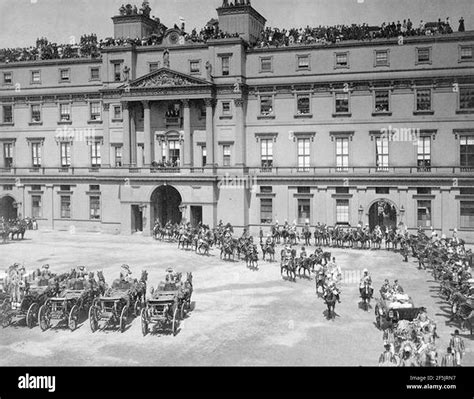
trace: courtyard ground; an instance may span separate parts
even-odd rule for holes
[[[35,269],[48,262],[53,272],[60,273],[82,264],[90,271],[103,270],[108,283],[119,276],[120,264],[127,263],[137,278],[144,268],[149,272],[148,284],[155,287],[164,278],[166,268],[172,266],[175,270],[184,272],[191,271],[194,277],[193,310],[181,323],[178,335],[159,334],[142,336],[139,318],[134,319],[124,333],[111,330],[91,333],[88,320],[83,321],[74,333],[65,328],[53,328],[44,332],[37,326],[30,330],[22,323],[0,330],[0,365],[5,366],[222,366],[267,366],[375,366],[383,349],[382,332],[376,328],[373,308],[367,313],[358,307],[358,279],[346,279],[342,286],[342,303],[336,306],[336,320],[327,320],[324,313],[326,305],[315,295],[314,280],[300,279],[295,283],[280,278],[279,254],[275,263],[259,262],[259,271],[248,270],[243,262],[225,262],[221,260],[217,249],[211,250],[211,256],[199,256],[192,251],[178,250],[176,243],[163,243],[141,235],[123,236],[87,233],[28,231],[24,241],[0,245],[1,268],[5,269],[14,262],[24,264],[27,270]],[[403,263],[400,255],[384,250],[370,251],[330,249],[346,276],[368,268],[372,274],[376,295],[384,279],[398,279],[405,290],[413,299],[416,306],[425,306],[438,325],[438,349],[443,355],[455,326],[445,324],[448,319],[447,304],[437,296],[438,286],[427,272],[418,270],[414,262]],[[465,365],[474,365],[473,338],[465,330],[462,334],[466,344]]]

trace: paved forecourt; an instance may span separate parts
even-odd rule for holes
[[[87,233],[28,231],[25,241],[0,246],[3,270],[15,262],[24,263],[27,271],[47,263],[53,272],[60,273],[82,264],[90,271],[103,270],[108,283],[119,276],[121,263],[129,264],[135,277],[139,277],[143,268],[149,272],[148,285],[157,286],[169,266],[181,272],[192,271],[194,277],[193,310],[181,324],[177,336],[163,334],[142,336],[139,318],[134,319],[124,334],[114,330],[91,333],[88,320],[81,323],[74,333],[65,328],[55,328],[42,332],[38,326],[30,330],[22,324],[1,330],[0,349],[2,366],[39,366],[56,365],[74,366],[229,365],[375,366],[383,348],[381,331],[375,328],[373,307],[368,313],[358,308],[358,276],[365,267],[372,273],[376,295],[385,278],[398,280],[408,294],[413,297],[416,306],[425,306],[438,325],[440,355],[444,352],[455,327],[444,324],[448,320],[446,304],[436,295],[438,286],[427,272],[418,270],[414,262],[403,263],[400,255],[383,250],[371,251],[330,249],[341,267],[345,278],[342,287],[342,303],[336,306],[337,319],[329,321],[324,316],[325,304],[315,296],[314,280],[300,279],[295,283],[280,278],[278,249],[275,263],[259,262],[259,271],[248,270],[243,262],[225,262],[219,259],[219,250],[211,249],[211,256],[199,256],[192,251],[178,250],[176,243],[165,243],[138,235],[132,237]],[[467,351],[463,364],[473,366],[472,337],[463,331]]]

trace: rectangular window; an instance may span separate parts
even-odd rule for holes
[[[299,138],[297,144],[298,142],[298,171],[302,171],[305,172],[309,171],[310,163],[310,139],[308,138]]]
[[[92,142],[91,145],[91,166],[94,167],[99,167],[101,166],[101,162],[100,143],[98,142]]]
[[[300,194],[310,194],[311,190],[311,188],[307,186],[301,186],[297,187],[297,193]]]
[[[4,159],[4,167],[7,168],[11,168],[13,165],[13,143],[4,143],[3,147]]]
[[[193,74],[199,74],[200,72],[200,61],[190,61],[190,73]]]
[[[337,171],[348,171],[349,151],[349,138],[345,137],[346,138],[336,138],[336,163]]]
[[[273,139],[261,139],[261,167],[264,169],[271,169],[273,165]]]
[[[201,149],[202,165],[203,167],[206,166],[207,162],[207,150],[206,146],[202,146]]]
[[[169,160],[171,163],[173,167],[179,167],[180,165],[180,144],[179,140],[170,140],[168,141],[169,153]]]
[[[31,143],[32,155],[32,166],[35,167],[41,167],[42,161],[42,144],[39,142],[33,142]]]
[[[122,80],[121,75],[121,64],[119,63],[113,63],[114,80],[115,82],[119,82]]]
[[[95,101],[90,103],[90,120],[93,121],[100,121],[101,119],[101,103],[97,101]]]
[[[298,94],[297,97],[297,115],[309,115],[310,113],[310,95],[308,94]]]
[[[90,69],[90,80],[100,80],[100,68],[98,67],[94,67]]]
[[[61,167],[70,167],[71,165],[71,154],[70,152],[71,148],[71,144],[68,142],[64,142],[60,143],[60,151],[61,163]]]
[[[61,198],[60,202],[61,210],[60,215],[62,219],[70,219],[71,217],[71,197],[68,195],[63,195],[59,198]]]
[[[32,185],[31,188],[32,191],[41,191],[41,185]]]
[[[417,203],[417,221],[418,227],[430,227],[431,225],[431,201],[429,200],[418,200]]]
[[[431,49],[429,48],[418,48],[417,51],[417,64],[430,63],[431,61]]]
[[[375,53],[375,66],[388,66],[389,64],[389,58],[388,54],[389,54],[387,50],[376,50]]]
[[[9,85],[13,83],[13,76],[12,72],[4,72],[3,75],[3,84],[8,85]]]
[[[460,223],[462,228],[474,228],[474,201],[461,201],[460,204]]]
[[[429,187],[418,187],[417,190],[417,195],[431,195],[431,188]]]
[[[273,192],[272,187],[273,186],[261,186],[260,189],[260,193],[264,193],[268,194]]]
[[[416,111],[431,111],[431,89],[417,89],[416,92]]]
[[[390,112],[389,90],[376,90],[374,94],[375,98],[375,111],[376,113],[383,112]]]
[[[159,62],[152,62],[150,63],[149,64],[149,71],[150,73],[155,71],[159,69],[159,64],[160,66]]]
[[[431,172],[431,137],[419,137],[418,141],[417,154],[417,161],[418,171],[423,172]]]
[[[384,137],[376,137],[376,163],[377,171],[387,171],[389,164],[388,138]]]
[[[89,191],[100,191],[100,185],[89,185]]]
[[[70,80],[70,70],[68,69],[60,69],[60,82],[69,82]]]
[[[266,223],[271,224],[273,220],[273,202],[272,198],[261,198],[260,201],[260,213],[261,223]]]
[[[261,96],[260,97],[260,115],[264,116],[273,115],[273,96],[269,95],[263,95]]]
[[[230,57],[228,56],[222,56],[221,59],[222,75],[225,76],[229,76],[230,74]]]
[[[3,190],[6,191],[12,191],[13,189],[13,185],[3,185]]]
[[[273,67],[272,64],[272,57],[261,57],[260,60],[260,72],[272,72]]]
[[[349,200],[347,199],[337,199],[336,202],[336,223],[339,224],[349,224]]]
[[[100,218],[100,196],[90,196],[90,219],[93,220],[99,220]]]
[[[122,165],[122,147],[120,146],[115,146],[114,149],[114,155],[115,167],[121,167]]]
[[[13,123],[13,106],[11,105],[3,105],[3,114],[2,121],[7,124],[9,123]]]
[[[223,145],[223,166],[230,166],[231,164],[231,150],[230,145]]]
[[[31,82],[34,83],[41,83],[41,75],[40,71],[32,71],[31,74]]]
[[[460,164],[461,168],[474,168],[474,136],[462,136],[460,139]]]
[[[31,122],[33,123],[37,123],[41,122],[41,105],[39,104],[35,104],[31,105]]]
[[[71,121],[71,104],[67,103],[64,103],[59,105],[60,111],[60,121],[63,122],[67,122]]]
[[[341,113],[345,114],[349,113],[349,93],[336,93],[335,96],[335,112],[337,113]]]
[[[375,191],[377,195],[378,194],[387,195],[390,193],[390,188],[388,187],[376,187]]]
[[[466,88],[460,88],[459,91],[459,105],[461,110],[473,110],[474,108],[474,87],[470,87]]]
[[[310,203],[310,199],[298,199],[298,224],[305,224],[306,222],[310,222],[311,215],[310,214],[311,208]]]
[[[348,53],[336,53],[335,56],[335,62],[336,68],[346,68],[349,66],[348,57]]]
[[[69,185],[60,185],[60,191],[69,191],[71,190],[71,186]]]
[[[42,203],[41,199],[42,199],[40,195],[32,195],[31,199],[32,203],[32,211],[31,213],[33,218],[41,218],[42,216]]]
[[[460,190],[460,195],[470,195],[474,196],[474,187],[461,187]]]
[[[460,61],[472,61],[473,59],[473,46],[461,46],[460,49]]]
[[[310,68],[310,59],[309,55],[301,55],[297,56],[297,69],[300,70],[309,70]]]
[[[227,102],[222,102],[222,115],[225,116],[231,116],[231,107],[230,102],[229,102],[225,101]]]
[[[122,108],[119,104],[117,107],[117,105],[113,107],[113,119],[116,120],[121,120],[122,118]]]

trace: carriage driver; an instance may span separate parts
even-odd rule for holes
[[[87,277],[87,272],[85,266],[82,265],[78,267],[79,271],[77,273],[77,278],[80,279],[85,279],[86,275]]]
[[[366,267],[363,271],[363,275],[360,281],[359,288],[360,293],[362,297],[362,292],[365,286],[365,284],[368,284],[370,292],[371,291],[373,291],[371,287],[372,281],[372,279],[367,268]]]
[[[130,265],[124,264],[121,265],[120,279],[123,281],[127,282],[131,280],[131,277],[132,273],[129,266]]]
[[[167,273],[165,279],[166,282],[169,283],[174,283],[175,281],[175,277],[173,273],[173,270],[170,266],[166,271]]]

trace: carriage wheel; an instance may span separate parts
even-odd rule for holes
[[[180,307],[180,319],[183,320],[185,316],[186,302],[185,303],[184,301]]]
[[[120,323],[119,328],[121,333],[123,333],[125,330],[125,326],[127,321],[127,317],[129,309],[128,305],[123,307],[120,318]]]
[[[41,330],[43,331],[47,330],[50,326],[51,318],[51,311],[48,305],[46,304],[45,304],[40,307],[38,315],[39,323]]]
[[[146,336],[148,332],[148,323],[146,317],[146,308],[143,308],[141,311],[141,324],[142,332],[143,336]]]
[[[77,305],[74,305],[71,310],[69,314],[68,321],[68,325],[70,330],[73,331],[77,328],[77,324],[79,313],[79,309]]]
[[[134,304],[133,311],[133,315],[134,317],[138,317],[140,315],[141,307],[141,303],[140,299],[137,299]]]
[[[179,320],[178,319],[178,306],[175,305],[174,307],[172,324],[172,328],[173,336],[176,336]]]
[[[90,326],[91,330],[93,333],[98,330],[99,327],[98,318],[97,308],[93,305],[89,308],[89,316]]]
[[[36,303],[32,303],[27,312],[26,319],[26,323],[29,328],[33,328],[36,324],[38,320],[38,315],[39,305]]]

